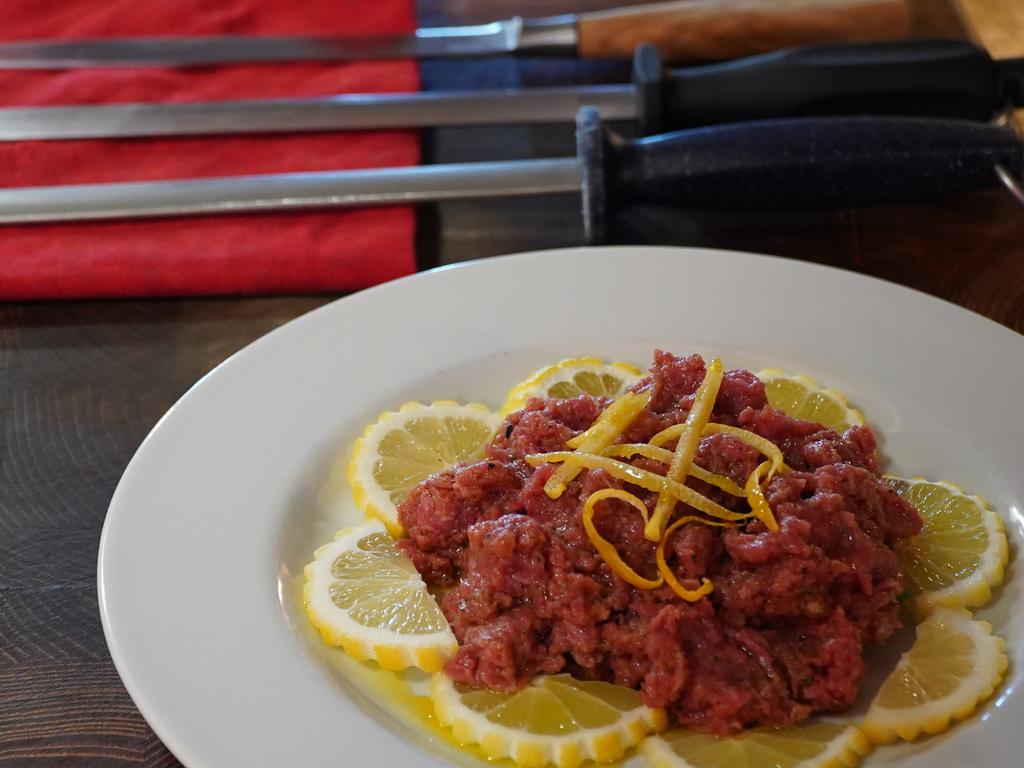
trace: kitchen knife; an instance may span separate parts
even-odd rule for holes
[[[984,49],[966,40],[905,40],[890,42],[805,46],[713,65],[674,69],[664,69],[654,45],[639,45],[634,61],[633,85],[607,85],[510,90],[338,96],[319,98],[156,104],[0,108],[0,141],[342,130],[520,123],[569,122],[581,106],[595,106],[605,120],[637,119],[640,133],[649,134],[699,125],[784,116],[842,114],[913,115],[985,120],[1008,105],[1024,106],[1024,59],[994,61]]]
[[[1024,165],[1022,143],[1013,130],[985,123],[914,118],[836,117],[771,120],[693,129],[628,141],[602,128],[596,109],[583,108],[577,120],[577,156],[563,158],[166,181],[74,185],[0,190],[0,224],[190,215],[410,203],[459,199],[581,192],[585,234],[592,243],[603,239],[607,216],[636,202],[709,209],[766,210],[841,207],[921,200],[999,185],[996,165],[1018,178]]]
[[[49,69],[98,66],[200,66],[248,62],[474,56],[511,54],[628,58],[640,42],[657,43],[667,60],[681,61],[730,59],[811,42],[882,40],[907,36],[911,19],[906,0],[675,0],[611,10],[532,19],[517,18],[472,26],[420,28],[412,35],[349,38],[258,36],[155,37],[84,40],[35,40],[0,43],[0,69]]]

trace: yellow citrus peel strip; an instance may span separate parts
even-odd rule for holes
[[[618,436],[625,430],[646,406],[651,396],[650,389],[637,393],[627,392],[620,396],[607,407],[589,429],[567,442],[567,446],[581,453],[599,453],[613,443]],[[552,499],[560,497],[571,480],[581,471],[582,467],[576,462],[566,459],[563,464],[545,483],[544,490],[547,496]]]
[[[771,532],[775,533],[779,531],[779,526],[769,505],[760,484],[760,477],[764,472],[768,472],[768,477],[771,477],[771,461],[764,461],[751,473],[746,482],[746,496],[752,512]]]
[[[708,578],[702,578],[702,583],[700,587],[694,590],[686,589],[678,580],[669,567],[665,558],[664,551],[670,536],[678,527],[690,522],[695,522],[726,527],[734,527],[733,523],[710,521],[694,516],[684,516],[673,523],[666,531],[658,545],[656,552],[656,562],[660,573],[665,581],[679,597],[689,602],[695,602],[713,591],[713,584]]]
[[[714,358],[708,366],[704,379],[695,394],[694,400],[682,428],[674,455],[666,473],[666,479],[680,484],[684,483],[692,465],[705,426],[709,421],[723,377],[723,368],[720,359]],[[677,500],[676,496],[667,492],[660,492],[652,515],[645,527],[645,535],[648,540],[660,541]]]
[[[702,431],[705,436],[718,433],[733,437],[750,446],[771,460],[772,472],[767,479],[771,478],[776,473],[783,474],[791,470],[785,463],[780,448],[769,440],[757,434],[741,428],[717,423],[707,423]],[[650,439],[650,445],[658,447],[679,438],[685,428],[685,424],[678,424],[667,428],[656,434]]]
[[[552,452],[540,454],[530,454],[525,457],[527,463],[535,467],[545,463],[559,463],[571,461],[583,468],[604,470],[614,477],[653,492],[668,493],[680,501],[713,518],[730,521],[742,521],[752,517],[752,513],[734,513],[679,482],[672,481],[662,476],[614,459],[597,455],[572,452]]]
[[[713,423],[706,426],[704,431],[705,435],[717,433],[724,434],[735,438],[757,450],[771,461],[771,470],[766,479],[770,480],[776,473],[783,474],[791,470],[784,462],[783,456],[780,448],[769,440],[755,433],[741,428],[723,424]]]
[[[614,444],[602,452],[604,456],[629,458],[635,455],[640,455],[653,460],[668,464],[674,455],[672,451],[644,443]],[[692,464],[689,474],[693,477],[703,481],[737,497],[746,497],[746,490],[727,477],[710,472],[696,464]]]
[[[768,459],[757,467],[747,480],[742,495],[746,497],[753,513],[772,532],[778,532],[779,527],[764,495],[761,485],[763,475],[766,483],[777,473],[782,474],[791,470],[785,463],[782,453],[778,446],[765,438],[742,428],[716,423],[707,423],[703,429],[703,435],[722,434],[730,436],[752,447]],[[686,424],[679,424],[663,430],[652,437],[650,443],[656,447],[678,438],[681,443]],[[690,471],[696,477],[697,473]]]
[[[656,589],[663,585],[665,579],[649,580],[639,575],[622,559],[614,545],[602,537],[598,532],[593,522],[593,517],[596,505],[602,501],[614,498],[627,503],[640,511],[646,524],[648,517],[648,511],[646,506],[638,497],[625,491],[609,488],[592,493],[585,503],[582,518],[584,528],[595,549],[616,575],[637,588],[647,590]]]

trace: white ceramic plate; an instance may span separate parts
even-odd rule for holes
[[[876,426],[891,472],[951,480],[986,497],[1006,517],[1013,550],[1019,551],[1024,527],[1023,415],[1024,337],[962,309],[901,287],[839,270],[763,256],[706,250],[624,247],[543,252],[500,258],[417,275],[345,298],[290,323],[243,350],[204,378],[161,420],[133,458],[111,502],[100,548],[99,591],[104,629],[114,661],[136,705],[171,751],[190,768],[385,766],[395,768],[473,762],[388,714],[353,681],[351,663],[323,647],[304,621],[298,590],[302,569],[315,547],[355,518],[340,470],[360,429],[383,409],[414,399],[453,398],[499,405],[508,387],[541,364],[566,356],[597,355],[644,364],[653,348],[720,355],[729,367],[776,367],[810,374],[845,391]],[[867,765],[946,768],[1019,766],[1024,703],[1014,692],[1024,669],[1020,569],[1012,566],[995,602],[980,613],[1008,643],[1012,671],[983,713],[940,737],[876,752]]]

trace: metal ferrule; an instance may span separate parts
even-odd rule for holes
[[[524,19],[518,16],[510,21],[511,27],[516,29],[517,37],[515,49],[519,53],[535,55],[577,56],[579,39],[577,25],[578,17],[574,13],[556,16]]]

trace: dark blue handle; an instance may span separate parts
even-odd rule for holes
[[[984,123],[902,118],[810,118],[750,122],[687,130],[631,141],[601,132],[595,111],[582,109],[578,123],[580,151],[584,169],[584,213],[588,231],[596,240],[602,236],[604,214],[635,203],[663,204],[696,209],[773,210],[849,207],[926,200],[999,185],[993,166],[999,164],[1018,177],[1024,161],[1021,141],[1012,130]]]

